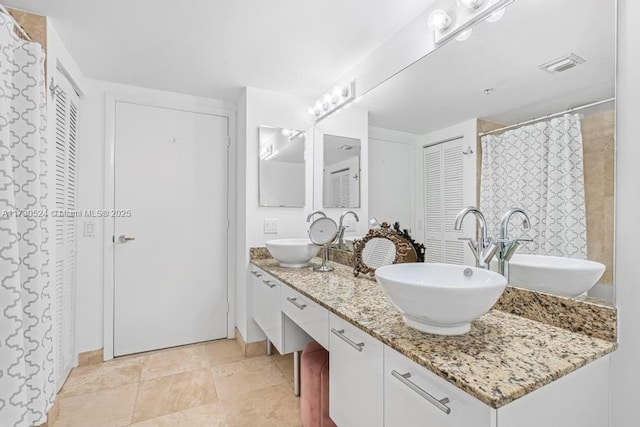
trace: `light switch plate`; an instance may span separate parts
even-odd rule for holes
[[[277,234],[278,232],[278,220],[276,219],[264,219],[264,234]]]
[[[84,221],[83,228],[83,236],[86,237],[93,237],[94,235],[94,225],[92,221]]]

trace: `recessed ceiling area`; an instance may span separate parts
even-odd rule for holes
[[[432,4],[434,0],[326,0],[313,2],[294,0],[265,1],[261,0],[191,0],[176,2],[149,0],[126,0],[92,1],[64,0],[47,1],[31,0],[6,0],[5,5],[51,17],[54,26],[86,77],[137,86],[220,99],[236,102],[244,85],[304,96],[314,97],[331,86],[338,79],[376,48]]]
[[[537,0],[533,1],[516,1],[507,7],[504,17],[496,23],[483,22],[474,28],[470,38],[462,42],[452,41],[429,55],[365,95],[360,106],[370,111],[369,122],[373,126],[419,134],[423,134],[477,117],[504,124],[511,124],[596,101],[612,98],[615,92],[615,0]],[[539,66],[574,52],[587,61],[565,71],[553,74],[541,70]]]

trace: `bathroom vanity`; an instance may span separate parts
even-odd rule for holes
[[[272,343],[283,353],[300,350],[312,338],[330,351],[330,417],[340,426],[352,427],[432,425],[442,427],[571,427],[600,427],[608,425],[608,354],[617,348],[614,343],[496,310],[492,310],[474,322],[468,334],[457,336],[441,336],[422,333],[404,325],[401,314],[390,304],[377,283],[370,279],[353,277],[351,268],[336,264],[334,272],[327,274],[314,273],[310,268],[296,269],[281,268],[274,259],[252,260],[249,270],[253,300],[253,317]]]

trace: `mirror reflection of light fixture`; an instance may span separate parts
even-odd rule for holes
[[[456,14],[455,10],[445,11],[442,9],[436,9],[432,11],[428,18],[428,27],[434,32],[434,40],[436,47],[440,47],[452,39],[456,39],[460,41],[466,40],[471,34],[471,29],[479,23],[485,20],[490,22],[494,22],[500,19],[504,13],[505,8],[515,0],[490,0],[485,3],[483,0],[457,0],[456,4],[459,12]]]
[[[430,13],[427,23],[428,27],[433,31],[443,31],[449,28],[453,21],[451,16],[441,9],[436,9]]]
[[[320,100],[316,100],[313,107],[308,108],[308,113],[314,116],[317,123],[332,114],[347,106],[356,99],[355,92],[355,80],[352,80],[348,86],[338,86],[334,87],[331,93],[325,93]]]

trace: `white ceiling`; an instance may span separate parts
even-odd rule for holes
[[[315,98],[383,42],[431,4],[434,0],[226,0],[190,0],[182,1],[134,0],[48,0],[6,0],[4,5],[50,16],[63,41],[87,77],[163,90],[236,101],[243,86],[252,86]]]
[[[484,22],[478,25],[469,39],[463,42],[452,41],[364,96],[361,107],[370,111],[369,122],[374,126],[422,134],[477,117],[510,124],[614,96],[615,56],[615,0],[517,0],[508,7],[502,20],[495,23]],[[554,75],[541,71],[538,66],[572,52],[588,60],[576,68]],[[493,93],[488,96],[483,93],[484,88],[494,88]]]

